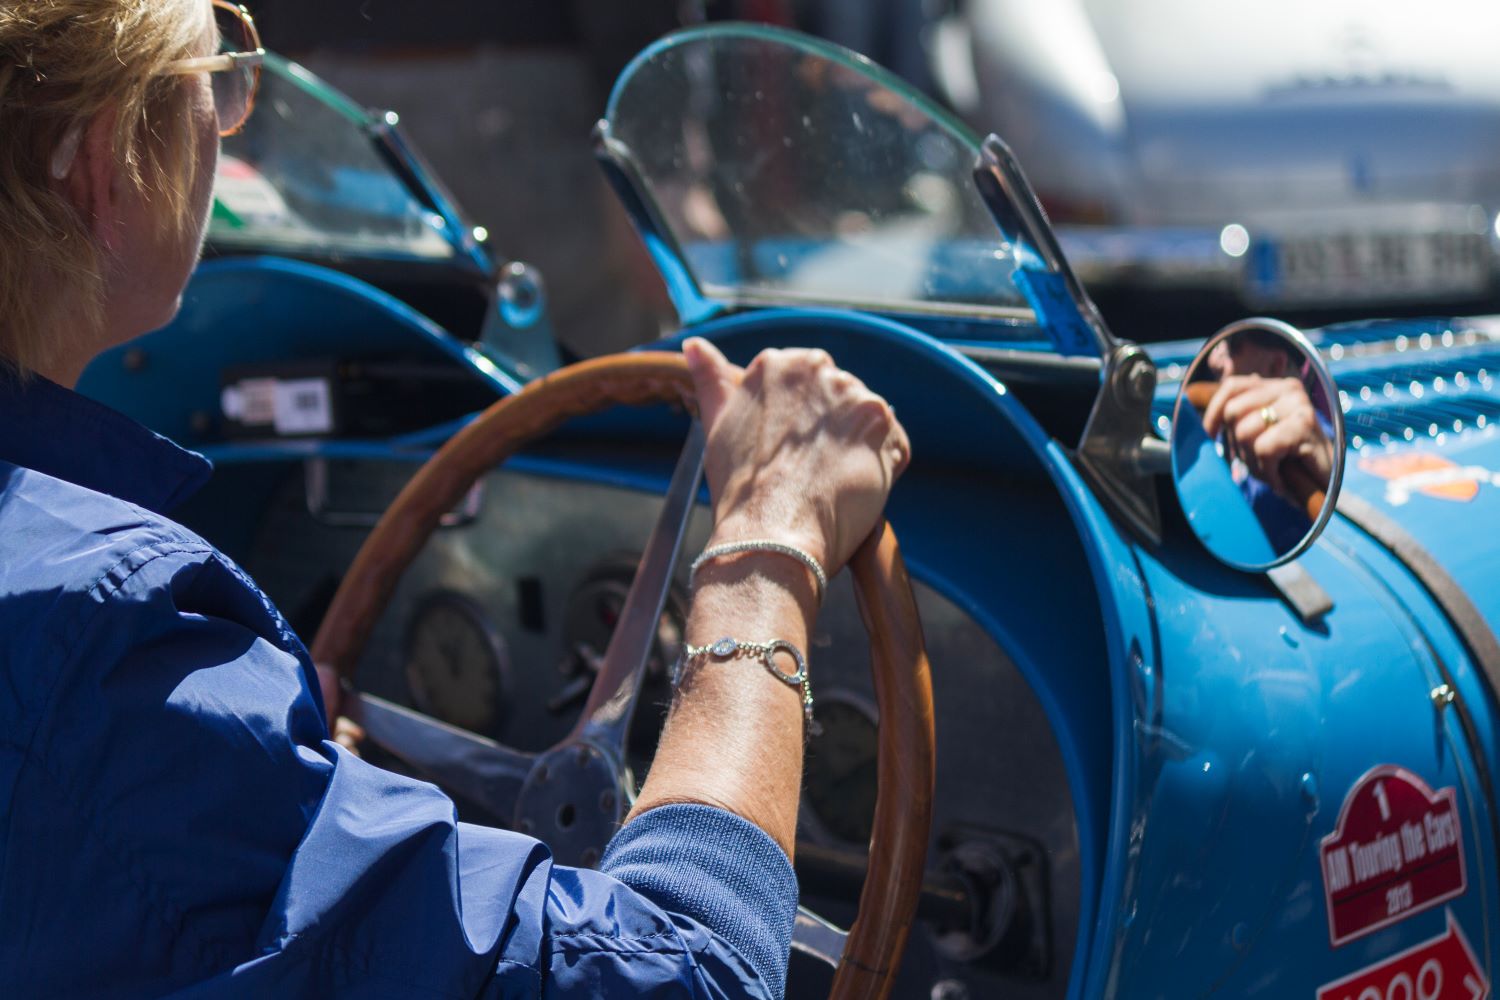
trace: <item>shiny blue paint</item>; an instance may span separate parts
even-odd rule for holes
[[[1102,996],[1115,956],[1115,929],[1125,916],[1124,902],[1133,878],[1129,863],[1134,851],[1134,795],[1140,763],[1134,751],[1134,735],[1139,719],[1152,726],[1152,709],[1160,697],[1160,652],[1151,610],[1151,596],[1127,537],[1112,521],[1071,462],[1064,448],[1053,439],[1046,446],[1063,489],[1062,495],[1082,540],[1100,605],[1108,658],[1103,663],[1110,700],[1111,773],[1110,806],[1104,855],[1098,867],[1097,901],[1093,925],[1082,923],[1069,977],[1069,997]],[[1032,626],[1046,628],[1045,621],[1064,603],[1045,610]]]
[[[711,337],[740,362],[767,346],[821,346],[894,403],[915,442],[916,464],[895,490],[889,508],[914,575],[957,604],[998,640],[1030,683],[1055,732],[1074,800],[1084,890],[1069,983],[1070,996],[1297,996],[1440,932],[1451,911],[1494,981],[1500,944],[1494,804],[1481,789],[1479,765],[1500,762],[1500,706],[1442,610],[1405,567],[1341,517],[1299,561],[1336,603],[1322,622],[1303,623],[1261,577],[1237,573],[1208,558],[1169,501],[1163,545],[1148,549],[1129,540],[1077,474],[1066,451],[1003,386],[952,348],[975,345],[1028,350],[1078,347],[1077,314],[1057,311],[1058,289],[1022,273],[1038,318],[988,321],[957,315],[884,318],[844,311],[767,310],[730,318],[702,293],[647,204],[630,209],[691,333]],[[182,314],[169,328],[101,357],[82,378],[82,390],[189,444],[204,445],[230,478],[229,503],[204,513],[221,545],[243,544],[278,480],[307,458],[421,461],[468,419],[381,441],[222,442],[194,415],[218,412],[218,374],[228,365],[392,352],[461,366],[503,396],[522,381],[397,300],[347,276],[278,259],[233,259],[203,264],[188,291]],[[1353,460],[1344,485],[1400,521],[1448,568],[1491,624],[1500,622],[1493,553],[1500,508],[1500,440],[1473,428],[1500,407],[1495,392],[1414,393],[1469,352],[1413,351],[1392,370],[1389,357],[1353,357],[1358,346],[1396,338],[1442,337],[1460,324],[1440,319],[1351,324],[1311,333],[1352,398],[1350,426],[1416,438],[1393,454],[1422,450],[1488,474],[1471,503],[1392,493],[1389,483]],[[1387,762],[1409,767],[1435,788],[1457,788],[1470,886],[1464,896],[1338,948],[1330,947],[1316,845],[1333,829],[1342,799],[1369,768]],[[578,422],[513,465],[526,472],[661,492],[671,459],[611,448],[621,438],[670,441],[684,418],[663,409],[614,412]],[[1435,709],[1428,692],[1448,678],[1473,719],[1478,745],[1471,748],[1453,709]],[[1191,360],[1197,342],[1150,347],[1163,371]],[[423,184],[458,242],[467,234],[440,189]],[[1469,428],[1446,437],[1423,433],[1439,414]],[[628,204],[627,163],[603,156]],[[1155,412],[1168,412],[1175,387],[1163,380]],[[1358,399],[1357,388],[1375,379],[1383,398]]]
[[[1469,862],[1477,869],[1487,896],[1487,912],[1493,915],[1500,906],[1500,893],[1495,890],[1500,847],[1493,835],[1496,803],[1486,798],[1472,773],[1478,761],[1488,762],[1492,781],[1500,776],[1494,770],[1500,759],[1500,712],[1479,668],[1452,628],[1441,607],[1408,568],[1379,545],[1362,545],[1367,537],[1354,526],[1340,520],[1328,532],[1329,541],[1361,564],[1384,591],[1392,616],[1433,668],[1427,675],[1433,686],[1451,682],[1474,724],[1477,746],[1467,744],[1468,738],[1452,707],[1432,710],[1441,717],[1445,739],[1455,747],[1466,746],[1468,753],[1456,752],[1469,786],[1470,831],[1480,846]],[[1493,955],[1500,944],[1500,927],[1491,915],[1484,946],[1486,954]]]
[[[1360,557],[1374,567],[1372,571],[1389,589],[1448,667],[1463,702],[1468,706],[1476,721],[1481,744],[1478,755],[1490,762],[1494,777],[1500,781],[1500,737],[1500,710],[1478,667],[1449,625],[1445,615],[1429,594],[1401,564],[1379,547],[1360,550]],[[1452,542],[1462,542],[1464,533],[1490,530],[1491,522],[1470,519],[1467,511],[1463,516],[1446,518],[1452,529]],[[1481,608],[1493,602],[1493,587],[1478,591],[1465,591]]]
[[[1298,995],[1443,930],[1442,906],[1334,950],[1329,944],[1316,844],[1332,830],[1343,797],[1365,771],[1379,763],[1400,763],[1437,788],[1456,784],[1463,809],[1483,816],[1470,755],[1427,698],[1436,676],[1430,659],[1403,628],[1404,611],[1370,567],[1379,561],[1368,541],[1340,522],[1299,561],[1339,602],[1322,626],[1305,626],[1255,578],[1216,568],[1181,542],[1139,556],[1153,599],[1163,655],[1160,723],[1141,731],[1161,734],[1142,743],[1135,889],[1124,905],[1135,921],[1121,928],[1111,988],[1123,995],[1156,995],[1173,981],[1195,996],[1216,986],[1227,995]],[[1496,895],[1487,825],[1464,823],[1471,890],[1449,906],[1472,941],[1489,939]]]
[[[1189,568],[1194,560],[1179,541],[1141,556],[1154,595],[1166,664],[1175,677],[1163,726],[1174,738],[1143,789],[1158,832],[1145,828],[1139,862],[1144,883],[1162,886],[1144,933],[1124,934],[1115,984],[1123,995],[1157,992],[1167,965],[1198,990],[1214,983],[1227,995],[1279,996],[1302,993],[1442,932],[1450,909],[1493,979],[1497,952],[1497,889],[1491,803],[1479,778],[1478,762],[1487,761],[1492,777],[1497,759],[1495,700],[1442,610],[1405,566],[1342,517],[1335,517],[1323,539],[1298,561],[1336,601],[1322,628],[1308,628],[1263,592],[1236,592]],[[1334,949],[1330,944],[1315,844],[1331,831],[1343,798],[1365,770],[1385,762],[1409,767],[1435,788],[1456,787],[1463,817],[1469,889],[1462,897]],[[1417,434],[1418,444],[1350,454],[1343,489],[1360,495],[1403,525],[1453,574],[1492,625],[1500,621],[1492,554],[1500,491],[1485,484],[1467,505],[1415,494],[1393,505],[1387,481],[1359,467],[1360,460],[1425,449],[1465,467],[1500,463],[1500,442],[1471,428],[1460,434]],[[1413,404],[1495,406],[1494,393],[1417,395],[1407,383],[1432,378],[1477,355],[1442,348],[1418,349],[1423,332],[1431,342],[1453,326],[1442,320],[1341,325],[1310,334],[1335,359],[1356,344],[1410,338],[1413,350],[1334,361],[1335,379],[1346,393],[1351,435],[1363,419],[1414,422]],[[1474,720],[1479,744],[1471,747],[1453,709],[1436,710],[1428,694],[1444,680],[1440,660]],[[1234,849],[1203,858],[1204,830],[1251,830]],[[1185,345],[1158,345],[1151,350],[1159,366],[1185,365],[1193,351]],[[1360,385],[1399,380],[1398,398],[1359,399]],[[1163,416],[1177,387],[1166,383],[1158,394],[1156,413]]]
[[[976,616],[1016,658],[1055,724],[1074,780],[1086,880],[1098,878],[1092,938],[1086,919],[1075,958],[1072,993],[1079,996],[1196,994],[1219,988],[1227,995],[1270,996],[1303,993],[1441,931],[1450,910],[1490,965],[1495,955],[1496,884],[1487,803],[1478,785],[1473,757],[1453,723],[1435,715],[1427,695],[1439,677],[1429,649],[1439,649],[1468,697],[1486,698],[1481,680],[1456,647],[1452,629],[1431,604],[1402,568],[1342,520],[1299,561],[1336,599],[1337,607],[1322,623],[1304,624],[1263,580],[1217,565],[1179,528],[1158,551],[1128,543],[1073,471],[1063,451],[1026,416],[1001,403],[986,433],[1035,450],[1078,530],[1093,579],[1106,647],[1092,668],[1105,670],[1110,695],[1109,818],[1105,826],[1087,777],[1102,748],[1077,733],[1098,720],[1077,687],[1088,668],[1074,663],[1064,697],[1032,654],[1056,628],[1057,609],[1078,601],[1013,603],[1000,593],[1006,582],[963,555],[1018,541],[1009,532],[953,517],[954,499],[927,495],[916,505],[899,488],[890,508],[915,572]],[[1463,897],[1336,949],[1329,945],[1316,843],[1331,832],[1344,796],[1370,767],[1394,761],[1415,771],[1436,788],[1456,786],[1464,814],[1470,889]],[[824,346],[885,394],[911,392],[929,400],[923,413],[896,402],[904,420],[926,429],[936,409],[951,426],[973,426],[942,384],[954,372],[840,352],[827,314],[766,313],[695,329],[732,349],[753,329],[739,355],[780,342]],[[970,461],[986,469],[981,452],[994,442],[963,435]],[[1493,759],[1494,716],[1485,705],[1481,723]],[[881,336],[909,340],[916,335],[891,324]],[[921,456],[929,431],[913,434]],[[1006,513],[1035,528],[1026,511]],[[1042,657],[1055,676],[1060,661]],[[1103,834],[1105,852],[1090,858]]]

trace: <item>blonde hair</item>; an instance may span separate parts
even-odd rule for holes
[[[186,121],[184,77],[161,74],[169,62],[194,54],[211,22],[206,0],[0,0],[0,360],[24,375],[46,364],[62,345],[47,342],[45,329],[61,308],[71,308],[86,327],[95,327],[102,321],[105,259],[85,219],[52,176],[52,164],[61,143],[113,105],[115,112],[113,145],[124,180],[163,204],[165,224],[186,225],[188,195],[197,166],[196,144]]]

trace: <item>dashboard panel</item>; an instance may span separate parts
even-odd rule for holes
[[[476,504],[434,535],[404,576],[371,638],[357,678],[362,689],[435,714],[521,749],[540,751],[572,727],[632,575],[635,556],[657,517],[659,497],[635,488],[502,469],[485,476]],[[1001,987],[1015,997],[1061,997],[1077,931],[1081,867],[1073,806],[1059,749],[1038,700],[1003,649],[958,604],[918,581],[916,589],[931,661],[937,717],[937,788],[928,886],[903,969],[903,981],[923,995],[944,982],[950,996],[983,996]],[[875,706],[866,637],[847,574],[834,579],[808,650],[821,733],[809,740],[798,858],[804,905],[846,924],[857,899],[874,799]],[[348,566],[366,531],[309,511],[303,477],[292,471],[274,491],[245,567],[309,636],[337,581],[329,568]],[[681,639],[687,603],[685,564],[664,616],[629,744],[632,768],[644,776],[670,695],[667,676]],[[378,510],[417,467],[412,463],[349,461],[327,469],[329,495]],[[820,971],[799,957],[794,963],[792,995],[819,993]],[[700,507],[687,539],[688,552],[701,547],[711,526],[708,511]],[[461,801],[466,818],[502,825],[507,820]]]

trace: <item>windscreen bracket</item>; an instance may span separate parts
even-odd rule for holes
[[[1051,339],[1058,353],[1066,356],[1089,355],[1107,359],[1117,343],[1099,311],[1070,267],[1042,206],[1014,154],[998,136],[992,134],[983,141],[973,171],[976,186],[1002,234],[1015,248],[1018,264],[1012,280],[1027,299],[1040,325]]]
[[[1160,464],[1152,450],[1151,406],[1156,383],[1156,366],[1137,345],[1116,340],[1068,263],[1037,196],[1012,152],[998,136],[992,134],[983,141],[973,172],[976,185],[1003,235],[1014,245],[1019,265],[1013,279],[1032,307],[1039,323],[1061,356],[1095,356],[1102,360],[1101,384],[1079,444],[1071,457],[1105,507],[1137,536],[1155,546],[1161,542],[1161,515],[1153,471]]]

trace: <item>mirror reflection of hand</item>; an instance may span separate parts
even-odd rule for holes
[[[892,484],[911,458],[909,439],[888,404],[852,375],[839,369],[822,350],[766,350],[743,369],[729,362],[711,343],[695,337],[684,344],[707,437],[705,468],[714,504],[717,537],[728,539],[769,538],[799,546],[817,559],[832,576],[878,523]]]
[[[1217,437],[1222,431],[1236,457],[1242,459],[1250,472],[1281,496],[1300,501],[1284,483],[1282,464],[1294,458],[1318,484],[1327,484],[1333,475],[1333,445],[1323,430],[1303,382],[1296,378],[1269,378],[1256,375],[1237,375],[1224,378],[1204,413],[1203,428],[1210,437]]]

